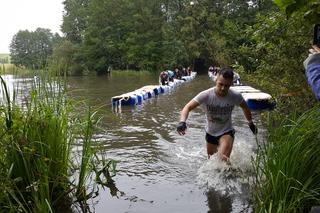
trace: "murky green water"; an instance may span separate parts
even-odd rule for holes
[[[118,161],[117,175],[114,179],[117,187],[122,193],[118,193],[118,196],[111,196],[109,189],[101,190],[99,196],[94,200],[93,211],[100,212],[122,213],[126,212],[135,213],[147,213],[180,212],[193,213],[216,212],[220,213],[227,212],[250,212],[250,176],[251,156],[253,156],[256,145],[255,138],[248,128],[243,115],[239,108],[234,109],[234,124],[236,131],[236,135],[233,152],[231,156],[232,170],[226,170],[225,166],[215,157],[207,161],[205,146],[204,117],[202,109],[197,109],[189,114],[187,135],[183,136],[178,135],[175,130],[180,111],[187,102],[199,92],[212,86],[212,83],[206,75],[198,76],[193,80],[177,87],[170,92],[145,101],[142,105],[131,107],[122,107],[122,113],[116,113],[112,111],[111,102],[111,97],[132,91],[146,85],[157,84],[157,75],[126,75],[112,74],[111,76],[89,77],[68,77],[68,95],[78,101],[84,101],[89,105],[99,108],[99,115],[103,117],[100,124],[103,128],[102,132],[97,133],[96,138],[106,148],[108,157]],[[260,129],[259,138],[263,133],[263,129],[259,125]]]

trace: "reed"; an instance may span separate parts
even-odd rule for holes
[[[40,76],[39,85],[30,92],[30,98],[25,107],[17,106],[13,100],[10,100],[5,81],[0,76],[6,99],[6,104],[0,107],[0,143],[1,147],[0,154],[0,188],[1,192],[0,199],[1,212],[59,212],[62,208],[65,212],[70,211],[76,202],[85,202],[91,197],[87,195],[87,191],[80,190],[86,188],[86,184],[90,184],[90,176],[94,175],[99,165],[90,165],[98,162],[91,159],[97,158],[96,151],[93,145],[93,135],[95,126],[93,122],[95,113],[88,112],[89,116],[85,119],[72,116],[70,112],[74,111],[72,104],[66,98],[64,89],[59,82],[53,84],[51,80]],[[79,153],[71,151],[75,145],[82,147],[82,153],[77,157],[81,159],[76,171],[73,164],[72,160]],[[83,138],[86,140],[80,140],[81,144],[76,143],[77,138]],[[83,200],[73,198],[75,195],[77,198],[80,193]],[[73,178],[75,173],[79,174],[77,179]],[[113,160],[106,160],[104,163],[108,162]],[[104,164],[100,162],[102,168]]]
[[[318,104],[312,109],[299,116],[294,115],[289,119],[284,120],[279,127],[275,128],[270,124],[268,131],[269,131],[268,142],[259,146],[257,157],[254,162],[254,167],[256,172],[254,200],[256,212],[307,212],[312,206],[320,204],[320,160],[319,156],[320,150],[319,142],[320,138],[320,108]]]

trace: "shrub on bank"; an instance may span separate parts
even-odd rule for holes
[[[282,122],[280,126],[274,128],[271,121],[268,130],[268,138],[266,144],[260,144],[254,165],[256,173],[254,199],[255,208],[256,212],[307,212],[314,205],[319,205],[320,201],[320,157],[319,159],[320,148],[319,144],[320,138],[320,106],[319,105],[299,116],[294,115]]]

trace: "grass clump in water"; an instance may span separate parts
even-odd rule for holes
[[[269,132],[268,143],[259,147],[258,153],[254,165],[256,172],[256,179],[254,199],[256,212],[308,212],[312,206],[320,204],[320,159],[319,155],[320,151],[320,108],[318,104],[312,109],[299,117],[295,117],[284,120],[280,126],[276,128],[270,127]]]
[[[95,159],[99,160],[92,143],[93,132],[94,130],[93,115],[90,111],[88,117],[85,121],[81,122],[77,119],[71,117],[72,106],[66,99],[64,93],[61,89],[54,86],[46,87],[47,83],[32,91],[29,100],[24,108],[16,105],[10,100],[5,81],[0,77],[2,89],[6,98],[6,104],[1,104],[0,109],[0,143],[1,147],[0,152],[0,200],[1,212],[61,212],[60,210],[72,212],[72,206],[77,202],[82,204],[86,202],[90,197],[85,189],[90,178],[87,178],[100,168]],[[82,147],[82,153],[79,154],[80,164],[78,167],[74,167],[73,158],[79,153],[75,153],[71,150],[74,146],[78,146]],[[109,176],[103,182],[112,182],[111,176],[108,169],[106,171]],[[111,160],[106,160],[102,162],[114,162]],[[77,139],[82,144],[76,144]],[[73,173],[79,173],[78,177]],[[116,168],[112,168],[114,173]],[[82,211],[87,211],[83,207]],[[46,88],[50,88],[49,92]]]

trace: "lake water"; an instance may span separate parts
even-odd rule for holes
[[[240,108],[236,107],[233,116],[233,121],[236,132],[234,147],[231,156],[231,169],[214,156],[209,160],[207,160],[204,137],[205,133],[204,128],[205,119],[202,109],[197,109],[191,112],[187,121],[188,127],[186,135],[182,136],[177,134],[176,128],[181,110],[185,104],[199,92],[212,86],[213,82],[205,75],[199,75],[193,80],[180,85],[171,91],[147,100],[141,105],[130,107],[122,107],[121,113],[117,113],[112,110],[111,97],[132,91],[146,85],[157,84],[158,80],[156,75],[128,75],[113,73],[109,76],[91,77],[68,77],[68,95],[77,101],[83,101],[87,104],[99,110],[99,114],[102,118],[100,125],[103,129],[95,135],[95,139],[105,147],[107,157],[118,161],[117,168],[117,174],[114,178],[116,186],[119,190],[116,196],[112,196],[108,188],[100,189],[99,194],[92,203],[92,212],[133,213],[158,213],[171,212],[175,213],[234,212],[253,212],[250,205],[252,180],[251,161],[256,149],[256,138],[250,131]],[[258,121],[259,132],[258,138],[263,137],[264,129]],[[259,113],[254,113],[255,121],[259,120]]]

